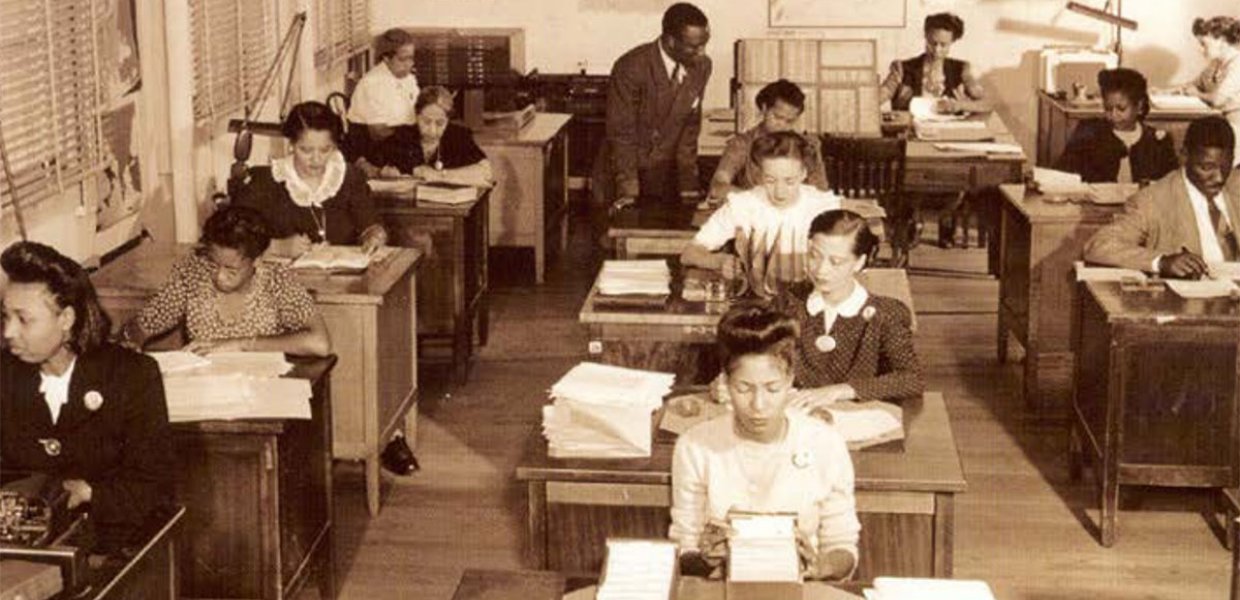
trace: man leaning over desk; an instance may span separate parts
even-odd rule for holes
[[[1114,222],[1100,229],[1088,243],[1085,250],[1086,262],[1156,273],[1163,277],[1196,279],[1209,274],[1211,264],[1235,261],[1240,250],[1235,225],[1240,217],[1240,174],[1233,175],[1235,135],[1227,121],[1219,117],[1208,117],[1192,122],[1186,134],[1184,148],[1185,166],[1146,187],[1130,198],[1123,213],[1116,216]]]
[[[655,198],[662,202],[677,202],[679,196],[700,194],[697,164],[697,141],[701,126],[703,93],[713,66],[704,51],[710,35],[707,18],[701,10],[691,4],[681,2],[668,7],[662,19],[662,34],[654,41],[637,46],[619,58],[612,68],[606,105],[606,136],[594,164],[592,174],[593,195],[591,213],[594,237],[603,244],[610,211],[633,203],[638,197]]]

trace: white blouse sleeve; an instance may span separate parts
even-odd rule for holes
[[[737,227],[741,225],[741,216],[733,199],[730,197],[723,205],[711,215],[694,236],[693,242],[713,252],[718,250],[735,237]]]
[[[676,442],[672,463],[672,497],[670,537],[682,551],[699,550],[699,540],[707,522],[707,483],[705,475],[705,465],[706,459],[701,448],[683,435]]]
[[[837,549],[847,550],[857,557],[860,525],[856,512],[855,489],[855,477],[852,462],[843,438],[838,435],[832,435],[822,440],[822,455],[819,459],[825,461],[821,474],[824,478],[822,484],[827,496],[820,499],[818,505],[819,514],[818,547],[820,554]]]

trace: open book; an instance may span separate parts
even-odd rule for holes
[[[372,259],[372,255],[354,246],[336,246],[320,245],[303,254],[291,263],[290,267],[294,269],[320,269],[332,271],[363,271],[368,268]]]
[[[468,203],[478,198],[478,189],[472,186],[446,183],[418,183],[415,193],[416,200],[448,204],[463,204]]]

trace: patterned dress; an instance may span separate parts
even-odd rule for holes
[[[189,340],[221,340],[276,336],[307,329],[317,312],[314,302],[305,288],[282,266],[256,263],[249,290],[245,292],[245,307],[236,317],[227,318],[220,313],[218,307],[224,293],[219,291],[213,281],[214,267],[208,260],[195,253],[177,262],[164,286],[144,307],[138,317],[138,325],[146,336],[160,335],[184,323]]]

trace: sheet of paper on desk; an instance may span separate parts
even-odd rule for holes
[[[934,148],[942,151],[981,154],[988,154],[1007,155],[1020,154],[1024,151],[1021,146],[1017,144],[1012,144],[989,142],[944,142],[933,144]]]
[[[995,600],[993,593],[985,582],[973,580],[962,580],[880,577],[874,580],[873,589],[866,591],[866,597],[881,600]],[[876,594],[871,596],[871,591]]]
[[[148,354],[159,364],[161,373],[165,375],[193,375],[197,376],[216,375],[236,375],[275,378],[286,374],[291,370],[293,365],[287,361],[283,353],[275,352],[224,352],[201,356],[186,351],[168,351]]]
[[[949,114],[939,113],[936,109],[937,99],[925,97],[917,97],[910,100],[908,112],[914,121],[919,122],[942,122],[959,121],[963,118],[954,114]]]
[[[1039,192],[1046,195],[1057,196],[1084,196],[1090,191],[1089,185],[1083,182],[1079,174],[1066,172],[1043,167],[1034,167],[1033,180]]]
[[[1094,183],[1089,185],[1089,198],[1092,203],[1102,205],[1121,205],[1126,203],[1129,198],[1139,190],[1139,185],[1134,183]]]
[[[1148,281],[1148,276],[1143,272],[1131,269],[1104,267],[1085,266],[1083,262],[1078,261],[1073,264],[1077,282],[1093,281],[1106,282],[1120,282],[1126,280],[1134,280],[1144,283]]]
[[[1202,100],[1195,96],[1176,94],[1151,94],[1150,98],[1152,107],[1163,110],[1194,110],[1207,111],[1211,108]]]
[[[198,369],[210,366],[211,362],[208,358],[186,351],[149,352],[148,355],[156,361],[162,374],[170,374]]]
[[[1218,263],[1211,263],[1209,266],[1211,274],[1215,279],[1229,279],[1235,281],[1240,281],[1240,262],[1220,262]]]
[[[799,557],[796,546],[795,527],[795,517],[790,515],[753,515],[739,516],[733,515],[729,520],[731,531],[728,538],[728,576],[731,581],[774,582],[797,582],[801,581]]]
[[[850,449],[858,449],[903,438],[904,434],[901,408],[892,404],[873,401],[859,403],[843,402],[833,405],[827,409],[831,414],[835,428],[844,438]]]
[[[597,600],[668,600],[673,597],[676,570],[678,566],[677,549],[673,543],[666,541],[627,539],[610,539],[606,542],[607,556],[597,594]]]
[[[337,246],[319,245],[303,254],[291,263],[290,267],[294,269],[311,269],[361,271],[365,270],[371,263],[372,255],[362,251],[360,247],[350,246]]]
[[[1207,279],[1198,280],[1186,280],[1170,279],[1166,280],[1167,286],[1173,291],[1182,297],[1188,299],[1202,299],[1222,297],[1227,297],[1240,290],[1231,279]]]
[[[403,176],[395,178],[369,178],[367,182],[371,190],[378,193],[397,194],[408,194],[413,192],[416,186],[416,180],[410,176]]]

